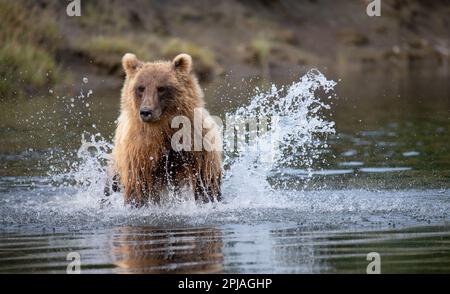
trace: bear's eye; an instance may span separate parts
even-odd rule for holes
[[[157,87],[158,94],[159,94],[161,95],[166,93],[167,91],[167,87],[160,86],[162,87]]]
[[[137,92],[141,94],[145,91],[145,87],[144,86],[140,86],[137,88]]]
[[[136,98],[140,98],[138,99],[142,98],[143,94],[145,90],[145,87],[144,86],[140,86],[136,88]]]

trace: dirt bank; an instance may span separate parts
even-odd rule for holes
[[[367,1],[302,0],[298,1],[268,0],[240,1],[236,0],[158,1],[137,0],[123,1],[104,1],[82,0],[82,16],[69,18],[66,14],[66,2],[45,0],[33,1],[16,1],[16,8],[10,13],[30,14],[36,23],[48,22],[51,27],[58,32],[58,37],[44,42],[22,39],[18,44],[32,44],[36,50],[46,51],[49,58],[50,67],[68,74],[71,78],[49,80],[48,84],[69,85],[71,80],[76,82],[88,72],[94,86],[111,86],[119,84],[121,75],[120,58],[124,52],[135,52],[144,59],[170,58],[180,51],[190,53],[194,58],[197,72],[203,81],[210,81],[224,74],[234,75],[236,79],[258,75],[268,77],[313,67],[337,71],[358,70],[408,70],[413,67],[427,68],[433,70],[448,71],[449,45],[450,4],[447,0],[425,1],[382,0],[382,13],[381,17],[368,17],[366,13]],[[1,79],[9,79],[8,68],[2,63]],[[12,22],[1,30],[14,30],[14,25],[23,26],[27,24]],[[41,83],[26,90],[27,94],[43,87]],[[43,34],[49,29],[37,27],[36,35]],[[12,42],[2,34],[2,46]],[[0,0],[0,4],[5,6],[6,0]],[[3,96],[12,93],[5,90]]]

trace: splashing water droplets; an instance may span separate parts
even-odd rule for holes
[[[327,80],[320,72],[314,70],[309,72],[298,81],[287,87],[277,87],[273,85],[267,92],[259,91],[250,100],[249,104],[227,114],[239,117],[267,118],[270,122],[269,131],[260,133],[252,140],[248,142],[248,147],[245,151],[236,153],[225,150],[225,174],[222,190],[224,202],[218,203],[200,204],[186,197],[174,198],[160,206],[149,206],[137,210],[124,205],[122,193],[114,193],[106,199],[103,195],[104,185],[107,179],[107,165],[113,145],[99,134],[92,135],[84,134],[81,140],[81,145],[76,154],[77,160],[73,160],[73,154],[67,154],[67,163],[64,168],[52,167],[49,176],[53,187],[51,196],[41,196],[47,199],[38,207],[22,203],[21,205],[29,206],[29,212],[38,211],[41,218],[44,214],[59,215],[58,222],[64,222],[70,217],[82,220],[119,223],[134,222],[153,224],[160,222],[175,222],[188,219],[189,222],[205,222],[216,218],[218,213],[223,221],[246,219],[241,215],[250,209],[259,218],[263,209],[286,209],[294,207],[301,208],[310,204],[292,197],[291,193],[280,191],[271,184],[271,176],[280,169],[287,166],[294,166],[308,168],[320,158],[321,148],[325,148],[326,136],[334,132],[334,123],[325,119],[324,112],[331,107],[319,99],[319,90],[329,95],[335,86],[335,82]],[[89,94],[76,97],[83,100],[90,96]]]
[[[252,98],[249,104],[238,109],[234,114],[243,117],[256,116],[272,119],[272,130],[267,134],[257,137],[255,141],[249,143],[259,152],[242,152],[236,160],[229,156],[226,161],[232,161],[225,183],[225,192],[233,191],[233,195],[243,201],[253,200],[253,202],[278,203],[281,199],[273,196],[277,194],[271,187],[268,181],[268,177],[279,169],[288,166],[293,166],[310,170],[312,165],[320,158],[321,149],[326,147],[326,136],[335,133],[334,122],[325,120],[322,111],[330,109],[330,105],[318,99],[317,92],[321,90],[328,94],[333,90],[336,83],[328,80],[318,70],[312,70],[290,86],[277,88],[274,84],[268,92],[260,92]],[[273,152],[272,156],[273,160],[260,160],[265,154],[261,150]]]
[[[287,87],[278,88],[274,85],[266,92],[258,90],[257,94],[251,99],[248,105],[240,107],[229,115],[237,117],[250,117],[267,118],[272,121],[271,132],[261,133],[249,144],[248,148],[236,157],[229,152],[225,152],[225,163],[229,166],[225,173],[223,188],[224,200],[223,206],[233,207],[259,205],[267,206],[274,205],[279,206],[281,199],[269,182],[270,175],[279,168],[291,165],[295,165],[308,168],[320,157],[320,149],[325,146],[325,139],[328,134],[334,133],[334,122],[325,120],[322,111],[330,109],[329,105],[319,99],[317,92],[321,90],[328,95],[333,89],[336,82],[327,80],[323,74],[316,70],[311,70],[298,81]],[[76,184],[77,195],[87,201],[86,195],[91,195],[91,205],[95,206],[93,202],[98,202],[101,197],[106,176],[106,164],[112,145],[98,134],[89,138],[83,135],[82,144],[77,154],[80,161],[65,178]],[[189,207],[189,211],[201,208],[192,200],[190,204],[184,203],[182,211]],[[270,160],[266,160],[267,152],[271,152]],[[190,201],[185,199],[177,202],[178,204]],[[121,195],[113,195],[113,197],[121,198]],[[173,210],[176,206],[171,204]]]

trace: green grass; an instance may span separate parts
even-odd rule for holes
[[[181,53],[186,53],[192,56],[194,64],[194,70],[199,77],[204,80],[211,78],[215,75],[220,74],[222,70],[218,64],[215,56],[213,52],[205,47],[201,47],[191,42],[177,38],[158,37],[150,34],[138,34],[130,35],[125,36],[109,35],[96,36],[86,40],[79,40],[75,46],[82,54],[91,60],[97,67],[102,68],[109,74],[122,74],[121,63],[121,59],[124,54],[128,52],[136,54],[139,59],[145,61],[152,61],[160,59],[171,60],[177,55]]]
[[[38,13],[36,8],[26,8],[22,2],[17,1],[0,0],[0,41],[16,40],[26,43],[31,43],[47,49],[53,52],[61,43],[61,39],[56,22],[48,15],[44,12],[40,11]]]
[[[223,69],[220,66],[217,62],[214,52],[206,47],[202,47],[192,42],[184,40],[177,38],[170,38],[164,41],[160,49],[160,55],[167,59],[172,59],[177,55],[181,53],[186,53],[192,56],[193,60],[194,67],[194,71],[198,74],[201,79],[209,79],[213,76],[221,73]]]
[[[84,39],[77,42],[78,43],[74,46],[86,56],[93,61],[95,65],[106,70],[110,74],[119,74],[122,72],[121,67],[121,60],[124,54],[128,52],[136,54],[138,58],[145,61],[154,59],[154,54],[150,48],[153,48],[151,38],[144,39],[146,38],[115,36],[97,36],[85,41]]]
[[[74,21],[78,22],[80,26],[88,30],[96,31],[101,30],[109,32],[116,32],[131,27],[127,16],[124,12],[120,4],[112,3],[107,3],[110,1],[87,1],[82,4],[82,17],[76,18],[75,17]]]
[[[256,64],[263,65],[267,63],[270,55],[272,52],[274,47],[271,40],[264,38],[255,38],[250,42],[249,46],[250,56]]]
[[[11,98],[10,95],[20,95],[37,88],[42,88],[51,85],[56,80],[57,68],[56,64],[53,58],[43,49],[31,44],[22,44],[13,41],[5,43],[0,48],[0,98]]]
[[[58,70],[54,56],[55,51],[60,43],[58,28],[51,18],[45,17],[45,13],[37,14],[34,8],[27,9],[23,3],[14,1],[0,0],[0,99],[11,98],[10,96],[20,96],[31,92],[35,92],[53,84],[57,78]]]

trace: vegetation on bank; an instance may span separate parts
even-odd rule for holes
[[[412,1],[386,0],[383,4],[383,16],[375,19],[364,18],[364,3],[351,1],[344,3],[308,1],[233,1],[219,0],[213,5],[205,5],[200,1],[180,1],[175,5],[170,1],[104,1],[82,0],[82,17],[68,17],[65,13],[67,2],[46,0],[35,1],[19,0],[0,0],[0,98],[39,92],[58,85],[67,85],[69,76],[93,73],[101,80],[107,76],[119,84],[122,71],[120,62],[124,53],[133,52],[143,60],[169,59],[183,51],[194,57],[194,69],[202,81],[211,80],[225,72],[232,72],[240,77],[260,75],[267,77],[276,72],[293,71],[308,67],[333,68],[341,72],[349,68],[390,70],[394,69],[407,70],[415,66],[426,66],[430,69],[447,68],[450,58],[448,31],[450,8],[444,1],[438,0],[432,5],[425,5],[423,1]]]
[[[110,35],[94,36],[87,40],[83,38],[77,41],[74,47],[77,52],[92,62],[101,70],[108,74],[119,76],[123,74],[121,66],[121,59],[125,52],[130,52],[136,54],[138,58],[144,61],[149,61],[161,59],[171,59],[181,52],[187,53],[191,55],[195,61],[194,66],[194,70],[201,80],[207,80],[221,73],[222,70],[216,59],[215,53],[205,47],[201,47],[192,42],[178,38],[168,37],[158,37],[150,35],[140,34],[130,34],[128,35]]]
[[[137,55],[142,60],[150,60],[154,57],[147,48],[151,48],[151,43],[147,40],[138,40],[134,38],[125,36],[108,36],[103,35],[99,36],[94,36],[88,40],[84,38],[77,40],[74,46],[75,50],[82,56],[86,58],[90,62],[94,63],[99,69],[104,71],[106,74],[115,75],[119,75],[122,73],[121,60],[125,52],[131,52]]]
[[[46,86],[54,84],[59,75],[59,69],[55,57],[55,52],[60,43],[60,37],[56,23],[52,21],[50,17],[40,17],[35,14],[33,10],[28,10],[18,2],[5,0],[0,0],[0,85],[0,99],[8,98],[13,95],[21,95],[33,92]]]

